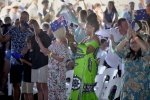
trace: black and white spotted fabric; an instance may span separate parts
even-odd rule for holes
[[[11,53],[15,52],[20,54],[24,47],[25,48],[26,47],[26,43],[25,40],[27,36],[28,38],[28,36],[33,34],[26,28],[21,31],[20,32],[20,27],[15,27],[11,29],[8,31],[9,36],[10,34],[11,40]],[[10,60],[12,64],[19,64],[12,56]]]

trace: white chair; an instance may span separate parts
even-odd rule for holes
[[[110,81],[106,90],[103,94],[102,96],[101,94],[101,99],[98,100],[109,100],[108,97],[110,93],[111,88],[115,85],[117,86],[117,88],[114,99],[118,98],[120,94],[121,84],[121,80],[123,79],[119,78],[116,78]]]
[[[66,89],[66,95],[69,96],[71,91],[72,86],[73,76],[74,70],[70,70],[66,72],[66,78],[70,78],[70,82],[68,83],[67,81],[66,86],[67,91]]]
[[[104,76],[109,76],[109,80],[107,81],[105,81],[104,86],[104,88],[107,88],[107,83],[108,85],[109,81],[113,80],[113,77],[114,79],[117,75],[118,71],[118,69],[112,68],[107,68],[103,73]]]
[[[106,66],[99,65],[98,68],[98,74],[103,74],[104,70],[105,72]]]
[[[97,83],[95,87],[94,86],[94,90],[98,98],[100,98],[103,87],[104,82],[105,80],[105,76],[102,74],[98,74],[100,75],[96,75],[95,80],[96,84]]]

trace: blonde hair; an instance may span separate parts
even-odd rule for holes
[[[54,32],[53,33],[53,34],[56,39],[57,40],[62,41],[63,40],[67,41],[66,36],[65,38],[65,34],[66,32],[65,27],[62,27],[60,28]]]

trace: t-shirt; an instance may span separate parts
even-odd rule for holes
[[[45,56],[40,50],[40,48],[38,44],[35,40],[35,36],[33,36],[31,42],[32,46],[31,44],[33,50],[33,54],[32,58],[33,56],[32,61],[32,69],[37,69],[42,67],[48,64],[48,56]],[[50,38],[45,32],[41,30],[41,31],[38,36],[40,39],[44,47],[47,48],[49,47],[51,43],[51,39]]]
[[[20,32],[20,27],[18,26],[19,27],[15,27],[9,30],[8,33],[10,35],[11,39],[11,53],[17,52],[15,53],[21,54],[21,52],[26,46],[26,44],[25,39],[29,36],[33,34],[26,28],[21,31]],[[17,59],[14,59],[12,56],[10,60],[11,64],[21,64],[15,60]]]
[[[24,63],[23,65],[24,67],[22,78],[24,82],[31,82],[31,67],[33,66],[30,66]],[[32,63],[32,51],[31,53],[29,49],[28,52],[24,55],[24,59],[29,62]]]

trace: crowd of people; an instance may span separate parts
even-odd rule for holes
[[[13,86],[13,96],[14,100],[19,100],[21,92],[24,96],[24,100],[34,100],[33,91],[33,86],[35,82],[38,92],[38,100],[88,100],[99,100],[94,91],[95,84],[95,77],[99,72],[100,66],[105,66],[108,68],[113,68],[118,69],[118,77],[122,77],[122,81],[120,97],[121,100],[150,100],[150,75],[149,60],[150,52],[149,48],[150,44],[150,1],[148,0],[144,1],[140,0],[139,9],[144,9],[147,13],[148,18],[143,20],[134,20],[133,14],[135,2],[129,2],[128,7],[124,13],[123,18],[119,18],[118,12],[115,6],[115,1],[113,0],[109,1],[104,12],[101,9],[102,4],[97,3],[91,7],[93,8],[88,10],[85,3],[85,8],[78,6],[74,8],[78,2],[84,2],[84,0],[78,0],[74,6],[72,3],[61,5],[60,10],[57,12],[53,9],[54,5],[52,2],[49,8],[49,0],[44,0],[41,2],[42,8],[38,9],[38,0],[33,0],[32,4],[26,8],[19,9],[18,2],[14,2],[9,6],[3,7],[0,14],[0,80],[1,84],[0,91],[0,95],[4,95],[4,89],[6,86],[8,73],[10,73],[10,81]],[[71,92],[69,97],[66,96],[66,80],[66,70],[74,70]],[[67,22],[68,31],[64,25],[54,31],[50,24],[55,20],[63,16]],[[130,83],[137,84],[132,86],[131,87]],[[134,21],[134,28],[131,22]],[[19,55],[16,58],[13,54]]]

